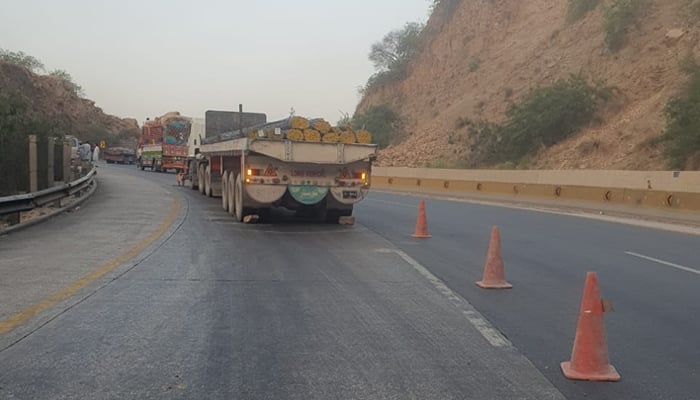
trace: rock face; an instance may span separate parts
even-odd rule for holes
[[[529,0],[457,1],[445,1],[454,5],[450,12],[440,12],[439,6],[428,21],[426,38],[403,80],[385,85],[366,94],[357,107],[360,112],[374,105],[387,104],[402,117],[402,127],[397,143],[382,152],[378,161],[383,165],[423,166],[427,164],[453,166],[468,160],[470,151],[468,139],[458,127],[463,119],[503,121],[507,107],[535,88],[579,72],[592,79],[603,80],[620,93],[614,103],[592,126],[555,145],[540,151],[531,162],[530,168],[548,168],[663,169],[666,165],[660,149],[653,141],[664,129],[663,107],[685,78],[679,65],[690,52],[700,59],[700,25],[682,12],[687,2],[682,0],[654,2],[638,25],[628,30],[626,46],[616,53],[606,47],[601,6],[574,23],[567,20],[567,1]]]
[[[0,94],[13,94],[21,96],[28,105],[29,112],[55,124],[65,134],[71,134],[79,137],[100,135],[118,137],[138,136],[139,127],[136,119],[124,119],[106,114],[91,100],[82,98],[64,81],[53,76],[37,75],[22,67],[10,63],[0,62]]]

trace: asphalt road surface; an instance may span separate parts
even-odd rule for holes
[[[93,243],[83,238],[81,246],[108,247],[110,256],[93,263],[111,267],[95,280],[0,337],[0,398],[35,399],[109,398],[388,399],[699,399],[700,387],[700,270],[696,255],[700,237],[546,213],[428,199],[428,217],[432,240],[412,240],[418,197],[374,193],[356,209],[357,225],[350,227],[317,224],[278,213],[272,224],[238,225],[221,208],[219,199],[208,199],[189,189],[174,187],[175,176],[138,171],[131,167],[101,166],[99,193],[82,207],[98,227],[103,221],[91,210],[120,208],[123,228],[113,229],[114,241]],[[558,363],[569,360],[585,273],[597,270],[603,296],[612,300],[616,311],[605,315],[611,361],[623,377],[619,383],[572,382],[562,377]],[[473,284],[480,279],[491,225],[500,226],[508,279],[515,287],[507,291],[483,291]],[[81,214],[76,212],[0,239],[0,250],[48,242],[62,226],[70,226]],[[126,180],[132,182],[133,200],[120,189],[120,199],[98,195]],[[148,238],[132,258],[110,262],[115,245],[126,253]],[[123,210],[138,209],[139,203],[163,204],[162,211],[140,211],[132,218]],[[148,217],[157,229],[139,228],[139,240],[126,228]],[[5,259],[0,252],[0,273],[12,270],[8,267],[27,258]],[[180,206],[176,217],[167,222],[168,207]],[[33,298],[17,306],[17,312],[32,306]],[[55,264],[65,264],[65,254],[57,254]],[[0,286],[10,292],[16,285]]]

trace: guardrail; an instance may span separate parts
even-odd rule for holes
[[[35,192],[2,197],[0,197],[0,215],[16,214],[13,223],[19,223],[19,213],[59,201],[65,198],[81,192],[90,186],[97,170],[94,166],[89,173],[84,176],[74,181]]]
[[[700,171],[684,172],[662,171],[649,172],[639,171],[496,171],[460,170],[442,170],[378,167],[373,170],[372,186],[378,188],[422,192],[475,194],[480,195],[491,195],[501,197],[580,201],[594,203],[684,211],[700,211]]]

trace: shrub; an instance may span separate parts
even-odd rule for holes
[[[606,33],[606,44],[612,51],[616,51],[624,47],[627,29],[632,25],[638,24],[640,18],[647,5],[649,4],[649,0],[613,0],[609,6],[605,7],[603,11],[604,23],[604,29]]]
[[[352,126],[356,129],[365,129],[371,132],[373,137],[373,142],[377,144],[381,147],[386,147],[391,141],[396,133],[397,127],[400,121],[398,115],[386,104],[369,107],[364,113],[355,114],[352,119]]]
[[[473,73],[478,71],[480,69],[480,65],[481,61],[479,58],[475,57],[470,61],[469,66],[469,72]]]
[[[612,89],[604,86],[599,83],[591,85],[581,74],[571,76],[567,79],[561,79],[550,86],[538,88],[529,93],[520,103],[511,105],[506,112],[507,120],[502,129],[505,142],[505,153],[510,160],[517,159],[534,151],[543,146],[550,146],[567,137],[591,121],[600,105],[612,96]]]
[[[592,121],[600,106],[612,96],[613,90],[599,83],[591,84],[581,75],[573,75],[566,79],[562,79],[549,86],[534,89],[519,102],[509,106],[506,112],[506,121],[500,125],[484,121],[470,121],[466,124],[472,145],[471,163],[475,166],[485,164],[495,164],[508,161],[519,163],[526,157],[543,147],[552,145],[576,132],[584,126]]]
[[[696,23],[698,22],[698,18],[700,18],[700,0],[687,0],[687,3],[688,13],[692,21],[692,22]]]
[[[24,67],[31,71],[36,73],[44,70],[44,64],[33,56],[28,55],[21,51],[16,52],[5,49],[0,48],[0,60]]]
[[[691,65],[687,65],[683,68],[688,75],[688,81],[677,96],[670,99],[665,107],[666,129],[659,141],[666,142],[665,154],[670,167],[676,169],[684,169],[691,158],[700,154],[700,67],[694,61]]]
[[[62,81],[68,88],[74,92],[79,96],[84,96],[84,92],[82,87],[75,83],[71,75],[67,71],[58,69],[50,72],[49,71],[49,75],[53,77]]]
[[[595,9],[600,2],[600,0],[568,0],[567,16],[570,21],[574,21],[582,17],[589,12]]]

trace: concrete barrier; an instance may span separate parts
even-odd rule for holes
[[[535,171],[475,170],[452,170],[386,167],[374,167],[372,177],[372,186],[376,188],[453,193],[470,193],[501,196],[558,199],[676,210],[700,211],[700,172],[648,171],[613,171],[589,170]]]

